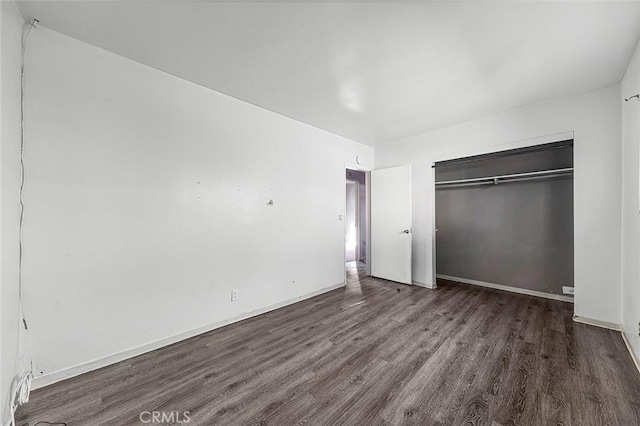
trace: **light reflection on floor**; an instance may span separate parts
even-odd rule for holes
[[[364,262],[358,261],[351,261],[345,263],[346,272],[347,288],[349,291],[357,294],[362,296],[362,288],[363,280],[367,277],[366,272],[366,266]]]

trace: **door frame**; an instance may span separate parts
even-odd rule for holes
[[[365,254],[367,261],[365,264],[365,276],[371,276],[371,232],[370,234],[371,212],[370,204],[371,196],[371,182],[370,173],[372,169],[356,164],[345,162],[343,170],[343,182],[346,182],[346,170],[360,171],[365,173],[365,222],[366,228],[365,237],[366,247]],[[346,270],[345,266],[346,252],[345,243],[344,245],[346,221],[343,219],[342,267],[344,274],[344,282],[346,286]],[[343,184],[342,205],[342,213],[346,212],[346,192]]]
[[[355,260],[356,262],[360,260],[360,222],[360,182],[356,181],[357,180],[346,179],[346,184],[355,184],[356,188],[355,197],[355,215],[356,237],[356,243]],[[344,214],[345,222],[345,232],[346,230],[347,223],[346,219],[347,215],[346,206],[346,193],[345,196],[345,216]],[[346,247],[345,249],[345,262],[346,260]]]

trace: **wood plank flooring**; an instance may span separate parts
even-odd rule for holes
[[[141,425],[141,411],[189,412],[190,425],[300,424],[321,425],[386,425],[409,424],[436,425],[640,425],[640,377],[619,333],[572,322],[572,304],[443,281],[436,291],[365,277],[362,270],[351,268],[346,287],[313,298],[33,392],[30,402],[17,412],[17,425],[35,424],[39,421],[65,422],[69,425]]]

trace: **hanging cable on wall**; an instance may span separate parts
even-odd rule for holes
[[[23,235],[24,214],[25,208],[24,202],[25,170],[24,152],[25,148],[25,113],[24,109],[25,99],[25,57],[27,49],[27,43],[29,35],[32,29],[37,27],[38,19],[32,19],[24,23],[22,30],[21,45],[20,90],[20,161],[21,175],[19,191],[19,246],[18,269],[18,289],[19,319],[22,327],[24,327],[24,345],[20,353],[19,371],[20,377],[16,385],[15,392],[11,400],[11,419],[12,425],[15,425],[15,412],[18,406],[28,401],[33,377],[32,365],[31,361],[26,369],[27,360],[29,329],[24,308],[23,287],[23,256],[24,252]]]

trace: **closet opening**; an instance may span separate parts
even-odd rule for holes
[[[450,160],[435,163],[436,278],[488,287],[565,301],[573,301],[574,277],[573,150],[573,140],[558,142]]]

